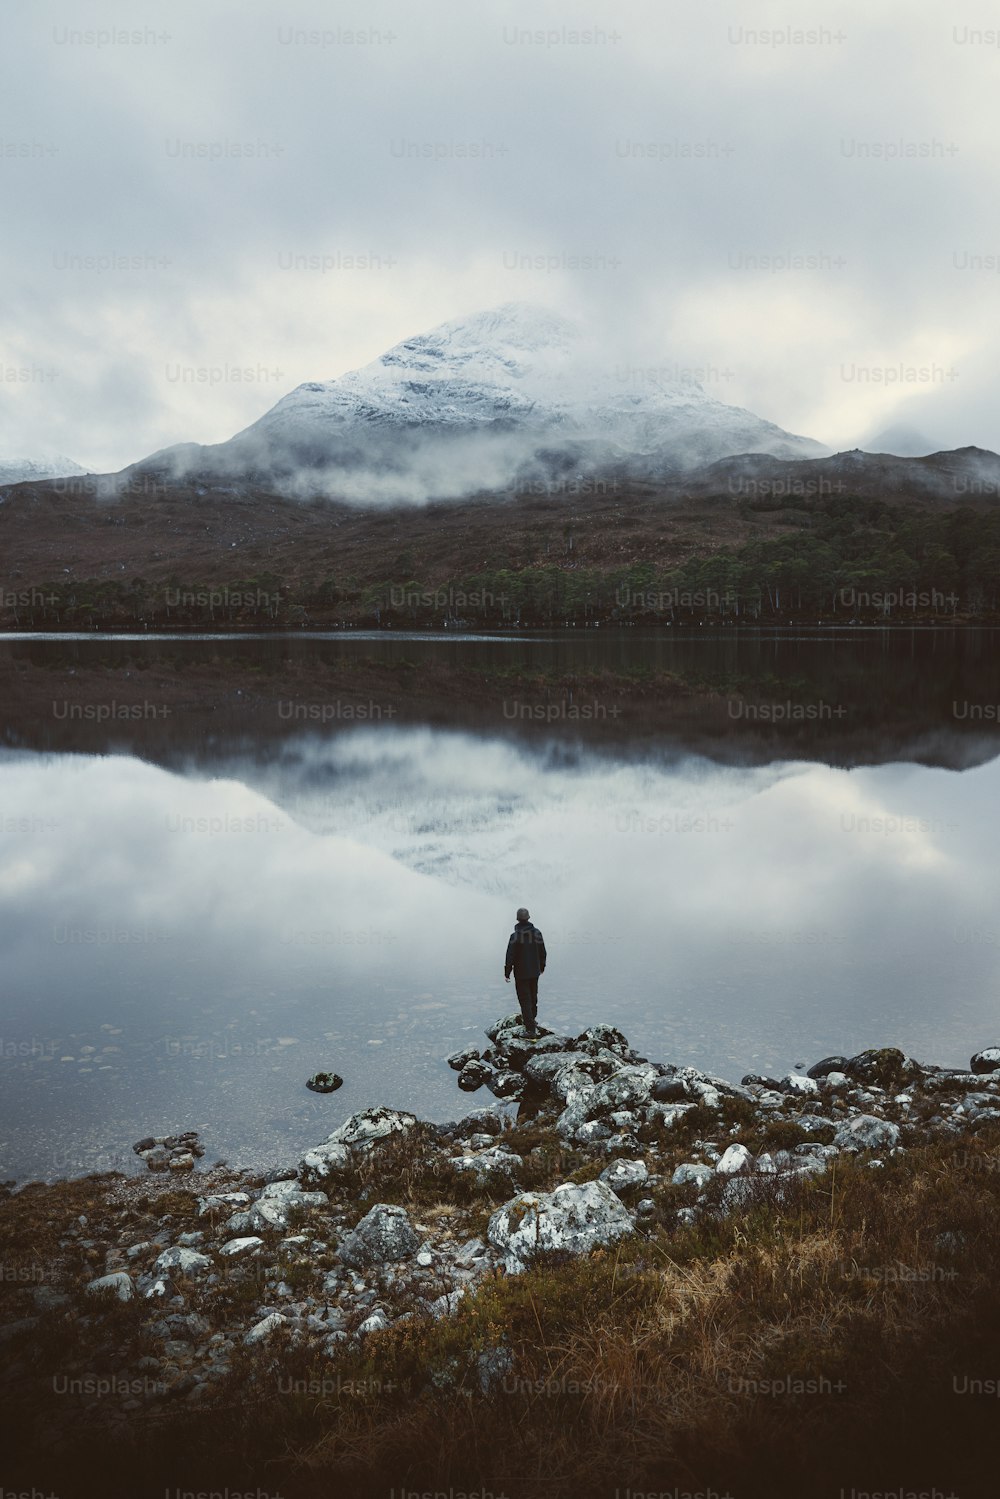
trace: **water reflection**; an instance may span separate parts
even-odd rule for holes
[[[467,1106],[442,1058],[512,1006],[501,966],[514,908],[526,903],[545,931],[551,954],[539,1005],[544,1021],[573,1031],[601,1019],[617,1022],[648,1055],[694,1062],[733,1077],[868,1044],[898,1043],[924,1058],[955,1064],[998,1036],[994,1018],[1000,936],[997,855],[989,816],[1000,789],[1000,762],[956,773],[904,764],[849,770],[802,762],[734,768],[694,757],[667,763],[526,746],[462,732],[384,727],[288,739],[270,754],[226,762],[222,774],[171,771],[130,757],[7,753],[0,762],[0,925],[6,990],[0,1045],[4,1176],[129,1165],[132,1140],[171,1129],[200,1128],[212,1160],[285,1162],[358,1107],[384,1101],[443,1118]],[[305,1077],[327,1065],[344,1075],[345,1088],[326,1099],[305,1092]]]

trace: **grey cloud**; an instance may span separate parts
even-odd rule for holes
[[[331,378],[443,319],[513,298],[543,301],[586,318],[620,357],[729,366],[735,374],[720,396],[837,447],[903,419],[950,442],[1000,447],[996,371],[986,356],[1000,332],[995,272],[960,269],[955,255],[1000,255],[993,162],[995,49],[960,39],[993,22],[985,4],[954,13],[892,0],[875,13],[856,0],[808,14],[781,4],[626,3],[567,10],[563,4],[386,4],[348,14],[321,4],[198,7],[192,0],[134,11],[100,0],[84,14],[68,3],[9,9],[2,18],[4,119],[2,160],[5,224],[0,263],[8,296],[0,363],[57,367],[58,380],[6,380],[0,391],[0,447],[58,447],[93,469],[113,469],[177,440],[220,441],[251,422],[300,380]],[[890,389],[843,380],[841,366],[934,362],[959,368],[954,385]],[[204,391],[167,381],[169,362],[281,368],[280,378]],[[379,270],[313,274],[281,270],[280,255],[370,252],[394,263]],[[519,254],[615,256],[614,270],[511,271],[504,258]],[[740,266],[739,258],[789,253],[844,260],[820,269],[764,271]],[[60,256],[140,256],[140,269],[61,268]],[[783,28],[818,31],[825,40],[777,45],[747,38]],[[72,42],[71,35],[119,27],[141,42]],[[930,159],[860,159],[858,150],[929,149]],[[605,40],[571,41],[587,28],[604,30]],[[539,42],[515,38],[518,31],[553,33]]]

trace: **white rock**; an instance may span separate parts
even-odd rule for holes
[[[482,1179],[494,1172],[501,1171],[509,1175],[523,1166],[523,1158],[501,1145],[492,1145],[491,1148],[482,1151],[477,1154],[452,1157],[449,1162],[456,1170],[471,1171]]]
[[[784,1089],[789,1093],[799,1096],[819,1096],[820,1088],[818,1081],[810,1077],[792,1072],[788,1072],[780,1080]]]
[[[523,1193],[495,1211],[489,1220],[488,1235],[490,1241],[505,1257],[526,1262],[539,1253],[556,1250],[574,1254],[586,1253],[595,1247],[612,1243],[635,1231],[632,1216],[611,1189],[603,1182],[593,1181],[582,1184],[564,1183],[548,1194]]]
[[[212,1260],[206,1255],[183,1246],[172,1246],[163,1251],[155,1262],[155,1270],[162,1272],[174,1271],[183,1275],[195,1275],[212,1269]]]
[[[222,1245],[219,1251],[221,1256],[234,1257],[255,1253],[263,1247],[264,1241],[258,1236],[247,1236],[232,1239]]]
[[[744,1144],[734,1143],[727,1148],[715,1168],[718,1173],[725,1175],[734,1175],[749,1168],[753,1161],[752,1154]]]
[[[252,1327],[244,1336],[244,1343],[251,1346],[266,1340],[281,1327],[286,1324],[286,1318],[280,1313],[274,1312],[265,1317]]]

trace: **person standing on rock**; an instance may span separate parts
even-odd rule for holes
[[[521,907],[516,914],[516,925],[509,939],[505,960],[505,981],[509,983],[513,971],[518,999],[524,1024],[529,1036],[537,1036],[538,981],[546,966],[547,955],[542,932],[530,922],[528,909]]]

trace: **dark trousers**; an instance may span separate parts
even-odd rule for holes
[[[538,977],[519,976],[515,973],[515,986],[523,1020],[526,1027],[530,1028],[534,1026],[536,1021],[538,994]]]

